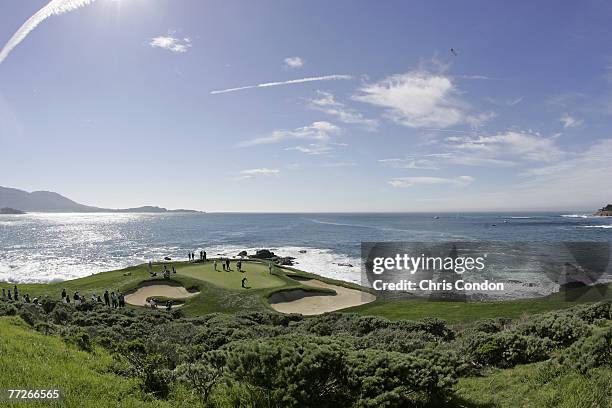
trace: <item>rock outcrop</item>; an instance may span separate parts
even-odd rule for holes
[[[599,216],[612,216],[612,204],[608,204],[608,205],[600,209],[594,213],[594,215]]]
[[[24,214],[26,213],[20,210],[8,207],[3,207],[5,208],[0,208],[0,214],[4,215],[7,214],[13,214],[15,215],[20,214]]]

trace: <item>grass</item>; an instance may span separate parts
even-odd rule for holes
[[[285,286],[287,282],[282,279],[278,276],[270,275],[267,265],[263,263],[243,262],[241,269],[244,272],[238,272],[235,264],[231,264],[232,271],[224,271],[219,263],[215,272],[213,262],[200,263],[190,264],[183,267],[177,272],[181,276],[185,276],[205,281],[219,287],[234,290],[242,290],[241,281],[245,276],[247,279],[247,285],[252,289],[260,289],[280,287]]]
[[[236,262],[231,262],[231,272],[222,271],[220,261],[215,272],[212,261],[194,263],[182,262],[166,262],[169,268],[176,267],[177,273],[171,275],[171,283],[200,291],[198,295],[187,299],[181,309],[187,316],[197,316],[213,312],[233,313],[243,311],[272,311],[267,299],[275,292],[293,289],[320,292],[329,292],[304,285],[288,276],[297,275],[351,288],[366,290],[358,285],[329,279],[288,267],[275,267],[273,275],[269,274],[267,262],[251,261],[242,261],[243,273],[237,271]],[[409,319],[416,320],[426,317],[436,317],[452,323],[468,322],[486,318],[506,317],[515,319],[525,314],[538,313],[570,307],[580,303],[612,299],[612,284],[577,289],[540,298],[492,302],[465,302],[435,301],[423,298],[403,299],[388,299],[381,297],[374,302],[342,310],[351,313],[380,316],[393,320]],[[88,299],[94,293],[100,295],[106,290],[126,293],[134,290],[146,282],[169,282],[162,278],[163,263],[153,264],[159,276],[152,279],[145,264],[114,271],[104,272],[73,280],[46,284],[19,284],[21,296],[29,293],[31,298],[47,296],[58,300],[63,287],[71,295],[77,290]],[[248,290],[241,287],[242,277],[247,277]],[[0,283],[0,287],[11,288],[9,284]]]
[[[548,407],[571,408],[612,408],[612,370],[608,368],[592,369],[586,377],[572,371],[565,371],[547,362],[525,365],[503,370],[494,370],[482,377],[461,378],[455,388],[457,397],[453,405],[457,407],[496,407],[503,408],[526,407],[541,408]]]
[[[94,354],[78,350],[73,346],[67,344],[56,336],[46,336],[34,331],[18,317],[2,317],[0,321],[0,388],[9,389],[59,389],[63,398],[61,402],[30,402],[10,404],[5,406],[50,407],[98,407],[102,405],[110,407],[166,407],[177,406],[168,402],[155,400],[141,392],[135,380],[112,374],[113,357],[102,349],[96,349]]]
[[[399,300],[379,299],[374,302],[348,309],[343,311],[357,313],[363,315],[372,315],[381,316],[393,320],[407,319],[411,320],[420,319],[424,317],[436,317],[452,323],[459,323],[491,318],[503,317],[515,319],[525,314],[539,313],[571,307],[581,303],[592,302],[606,300],[612,300],[612,284],[604,284],[593,287],[574,289],[567,292],[561,292],[538,298],[490,302],[466,302],[436,301],[417,297],[407,300]]]
[[[62,289],[66,289],[69,296],[78,291],[89,300],[92,294],[102,295],[105,290],[126,293],[133,291],[143,284],[153,282],[179,284],[188,289],[196,289],[200,292],[198,295],[185,300],[185,305],[180,308],[187,316],[196,316],[213,312],[221,312],[232,313],[247,310],[273,311],[266,299],[273,293],[279,290],[300,289],[311,291],[317,290],[301,284],[297,281],[286,276],[286,272],[293,274],[303,274],[298,270],[275,267],[272,275],[268,272],[268,263],[255,261],[242,261],[242,272],[238,272],[235,261],[230,264],[231,271],[223,271],[219,261],[216,272],[212,261],[194,263],[184,262],[167,262],[168,269],[174,267],[178,273],[172,275],[170,280],[163,279],[163,263],[153,264],[153,270],[157,272],[158,277],[151,277],[145,264],[114,271],[104,272],[81,278],[63,282],[56,282],[45,284],[18,284],[21,296],[29,294],[31,298],[48,296],[54,299],[60,299]],[[241,288],[241,281],[246,276],[248,289]],[[0,287],[8,289],[13,285],[0,283]],[[338,282],[319,277],[316,277],[327,282],[334,283]],[[306,277],[314,277],[314,275],[303,273]]]

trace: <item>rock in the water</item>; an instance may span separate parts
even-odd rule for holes
[[[276,255],[272,252],[270,250],[264,249],[260,249],[262,250],[257,250],[255,255],[251,255],[251,258],[260,259],[270,259],[275,257]]]
[[[612,204],[608,204],[608,205],[600,209],[596,212],[595,211],[594,215],[599,216],[612,216]]]
[[[244,250],[238,253],[239,258],[240,257],[245,257],[247,256],[247,252],[248,251]]]
[[[17,209],[6,207],[0,209],[0,214],[7,215],[15,215],[24,214],[26,213],[22,211]]]

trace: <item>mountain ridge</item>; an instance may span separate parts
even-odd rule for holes
[[[4,207],[17,209],[21,211],[30,212],[53,212],[57,213],[66,212],[101,212],[134,213],[138,212],[153,213],[183,212],[194,213],[201,212],[196,210],[186,210],[184,209],[172,210],[157,206],[143,206],[131,208],[115,209],[92,206],[81,204],[56,192],[43,190],[30,192],[14,188],[0,186],[0,208]]]

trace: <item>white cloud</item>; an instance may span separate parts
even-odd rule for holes
[[[285,85],[299,84],[303,83],[319,81],[338,80],[349,80],[353,78],[349,75],[344,75],[335,74],[331,75],[328,75],[316,77],[309,77],[284,81],[263,83],[255,85],[251,85],[239,87],[211,91],[210,94],[220,94],[245,90],[257,88],[264,88]]]
[[[435,161],[427,158],[391,158],[387,159],[381,159],[377,161],[385,166],[393,168],[406,169],[420,169],[435,170],[439,169]]]
[[[237,179],[246,179],[261,176],[267,177],[268,176],[275,176],[279,174],[280,170],[276,169],[264,168],[256,168],[252,169],[248,169],[240,171],[240,175]]]
[[[330,122],[322,121],[317,121],[309,125],[291,130],[276,130],[269,135],[253,139],[240,143],[240,146],[251,146],[255,145],[276,143],[288,140],[295,140],[299,139],[310,140],[314,140],[320,143],[324,143],[329,141],[331,135],[339,132],[340,128]]]
[[[378,122],[376,120],[364,118],[363,115],[347,108],[345,104],[336,101],[332,93],[321,91],[317,91],[318,97],[309,101],[309,105],[311,109],[317,110],[336,117],[339,120],[344,123],[351,124],[356,124],[364,126],[369,130],[373,130],[378,126]]]
[[[297,57],[288,57],[284,59],[284,63],[286,68],[296,69],[299,68],[303,67],[304,63],[303,59],[299,57],[295,56]]]
[[[332,149],[331,145],[325,144],[318,144],[314,143],[307,145],[300,145],[293,147],[285,148],[285,150],[290,151],[298,151],[305,154],[314,155],[321,155],[328,154]]]
[[[459,98],[459,93],[451,78],[442,74],[431,74],[426,71],[418,70],[402,74],[394,75],[372,84],[367,84],[360,89],[361,94],[352,97],[356,100],[385,108],[387,116],[396,123],[413,128],[430,127],[446,128],[454,125],[465,124],[480,125],[493,114],[475,115],[470,114],[468,105]]]
[[[177,53],[185,53],[192,46],[190,37],[181,38],[177,38],[170,35],[166,36],[159,36],[152,38],[149,44],[152,47],[165,49],[172,52]]]
[[[423,185],[451,185],[459,187],[467,186],[473,182],[474,178],[470,176],[459,176],[453,178],[431,177],[407,177],[395,178],[389,181],[390,185],[396,188],[405,188]]]
[[[32,31],[42,22],[49,17],[66,13],[90,4],[95,0],[52,0],[30,17],[13,35],[4,46],[0,52],[0,63],[2,63],[13,49],[26,38],[28,34]]]
[[[560,117],[560,120],[563,125],[564,129],[577,127],[581,125],[583,122],[582,120],[579,120],[573,117],[566,113]]]
[[[447,146],[457,152],[461,152],[470,156],[475,159],[498,160],[506,161],[510,160],[517,161],[536,161],[551,162],[559,159],[563,157],[564,153],[556,144],[554,138],[548,138],[535,134],[522,132],[508,131],[508,132],[487,136],[465,137],[454,136],[446,138]]]

